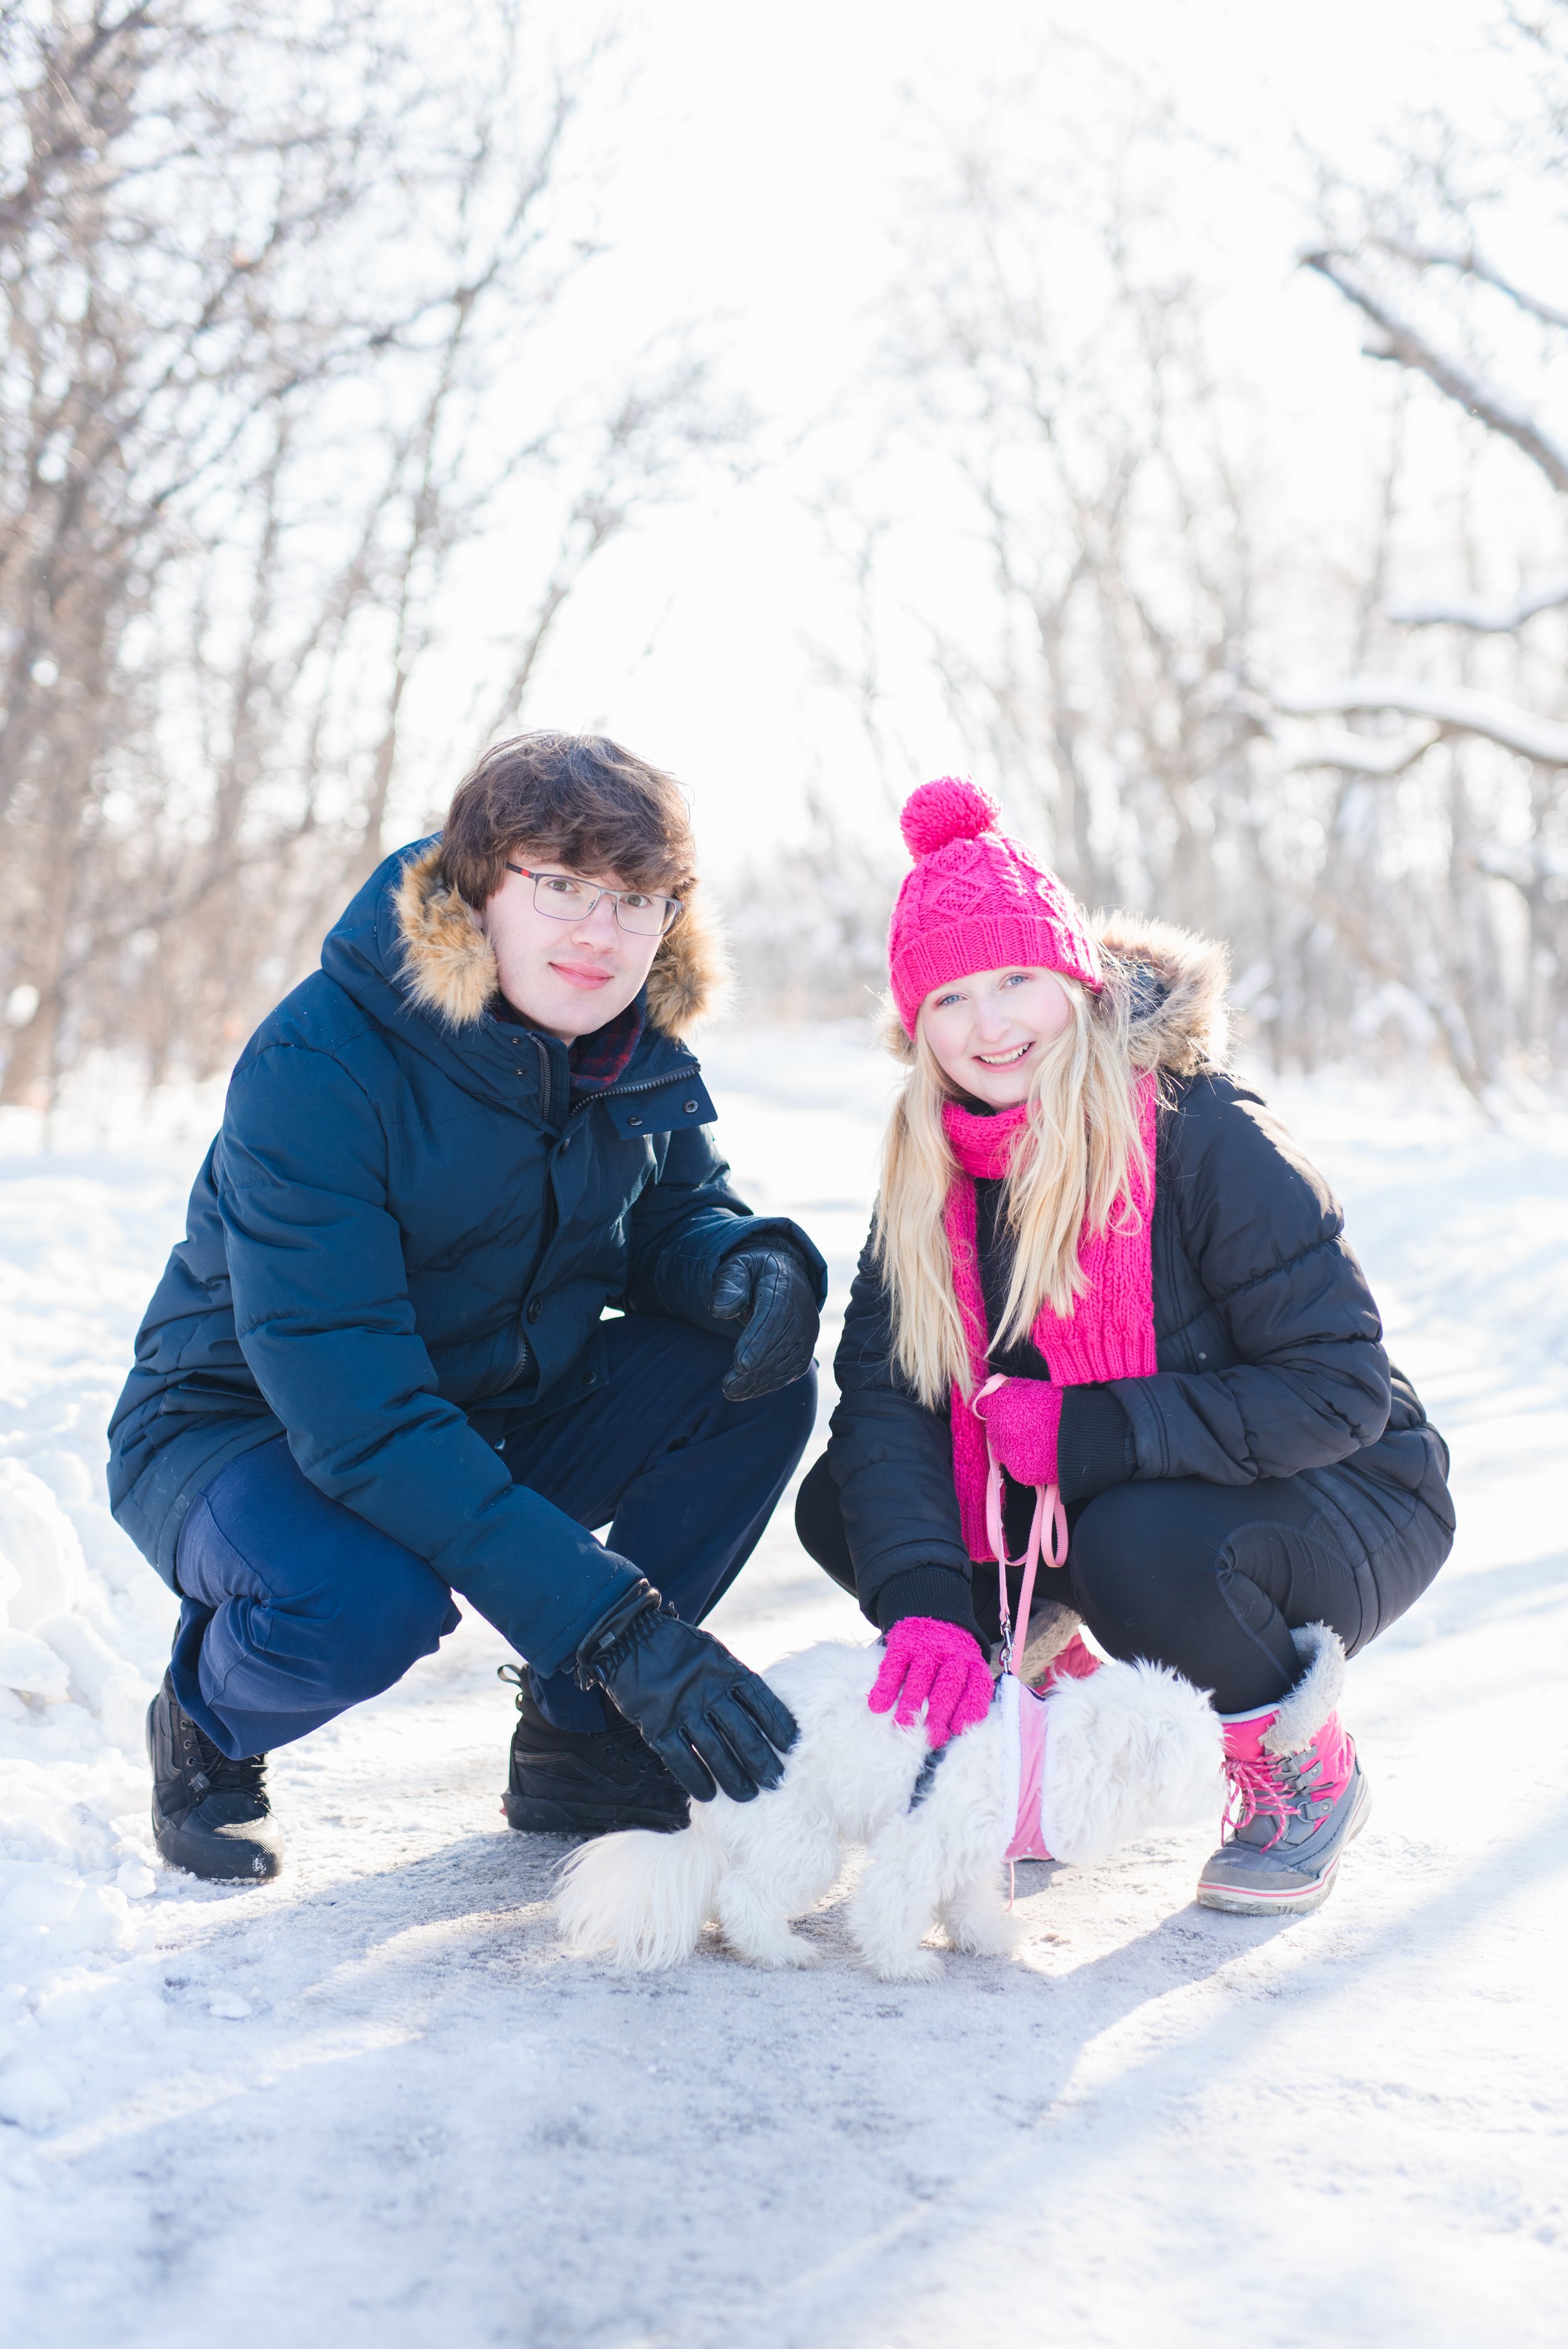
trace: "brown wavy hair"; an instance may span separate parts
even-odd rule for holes
[[[696,882],[696,850],[686,802],[676,781],[607,738],[538,729],[491,746],[458,787],[443,828],[442,865],[449,883],[471,907],[481,908],[502,883],[507,858],[525,850],[531,859],[587,874],[614,873],[630,886],[685,899]]]

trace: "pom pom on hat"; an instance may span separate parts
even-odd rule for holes
[[[906,802],[901,814],[901,830],[912,857],[918,859],[934,854],[955,840],[978,838],[999,828],[1000,810],[989,795],[967,779],[943,776],[916,788]]]
[[[900,888],[890,926],[889,955],[892,988],[907,1032],[913,1035],[921,1005],[930,991],[966,974],[1018,965],[1053,969],[1098,992],[1105,984],[1099,952],[1083,910],[1056,875],[1025,846],[1001,833],[999,808],[987,793],[965,779],[943,776],[913,792],[902,812],[902,831],[913,862]]]

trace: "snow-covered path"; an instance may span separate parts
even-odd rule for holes
[[[46,1159],[20,1125],[0,1139],[0,1578],[11,1609],[6,1674],[35,1695],[0,1697],[0,2301],[8,2342],[49,2347],[496,2343],[549,2349],[935,2349],[935,2344],[1189,2343],[1223,2333],[1274,2344],[1558,2344],[1568,2302],[1568,2086],[1561,1953],[1568,1924],[1568,1540],[1560,1493],[1568,1434],[1568,1129],[1543,1119],[1513,1133],[1319,1082],[1276,1097],[1344,1195],[1400,1361],[1453,1444],[1462,1538],[1429,1601],[1355,1666],[1349,1707],[1377,1804],[1326,1910],[1288,1925],[1223,1919],[1191,1904],[1202,1835],[1151,1843],[1101,1868],[1020,1870],[1028,1941],[1016,1962],[953,1960],[937,1987],[889,1990],[851,1965],[831,1900],[809,1924],[828,1961],[804,1977],[751,1973],[712,1947],[672,1976],[627,1982],[559,1950],[545,1906],[561,1847],[508,1832],[497,1799],[511,1716],[496,1637],[473,1620],[397,1690],[275,1759],[292,1866],[274,1887],[214,1891],[149,1868],[136,1717],[166,1643],[169,1601],[102,1509],[101,1424],[205,1135],[150,1133],[111,1150],[67,1131]],[[839,1297],[860,1240],[884,1081],[851,1039],[725,1036],[706,1055],[742,1187],[802,1216],[831,1256]],[[861,1622],[797,1551],[785,1511],[715,1625],[754,1662]]]

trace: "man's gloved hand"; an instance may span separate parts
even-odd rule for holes
[[[707,1802],[718,1787],[738,1803],[779,1785],[784,1772],[779,1754],[791,1749],[799,1734],[797,1723],[767,1684],[710,1635],[684,1622],[645,1580],[626,1594],[579,1647],[575,1663],[579,1686],[603,1688],[695,1801]]]
[[[774,1240],[738,1248],[725,1257],[717,1269],[709,1307],[718,1319],[744,1319],[745,1325],[737,1341],[732,1365],[721,1386],[727,1401],[744,1402],[759,1398],[802,1377],[810,1363],[820,1327],[814,1286],[804,1266],[786,1244]]]

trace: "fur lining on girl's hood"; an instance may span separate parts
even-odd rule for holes
[[[479,1019],[499,986],[495,956],[471,909],[446,880],[438,840],[407,862],[398,881],[394,900],[403,951],[403,975],[414,1002],[450,1028],[459,1028]],[[662,1032],[678,1040],[717,1009],[727,974],[721,942],[701,910],[690,903],[657,949],[646,984],[648,1018]]]
[[[1225,946],[1161,920],[1118,911],[1096,916],[1091,926],[1107,964],[1119,967],[1131,990],[1130,1055],[1134,1065],[1183,1077],[1226,1067],[1229,1049],[1228,1007],[1229,952]]]
[[[1224,945],[1154,918],[1117,911],[1095,915],[1089,926],[1099,946],[1109,985],[1125,987],[1130,999],[1130,1050],[1134,1067],[1158,1069],[1176,1078],[1225,1069],[1228,1060],[1228,1009],[1229,952]],[[882,1039],[895,1057],[912,1061],[915,1048],[895,1010],[882,1022]]]

